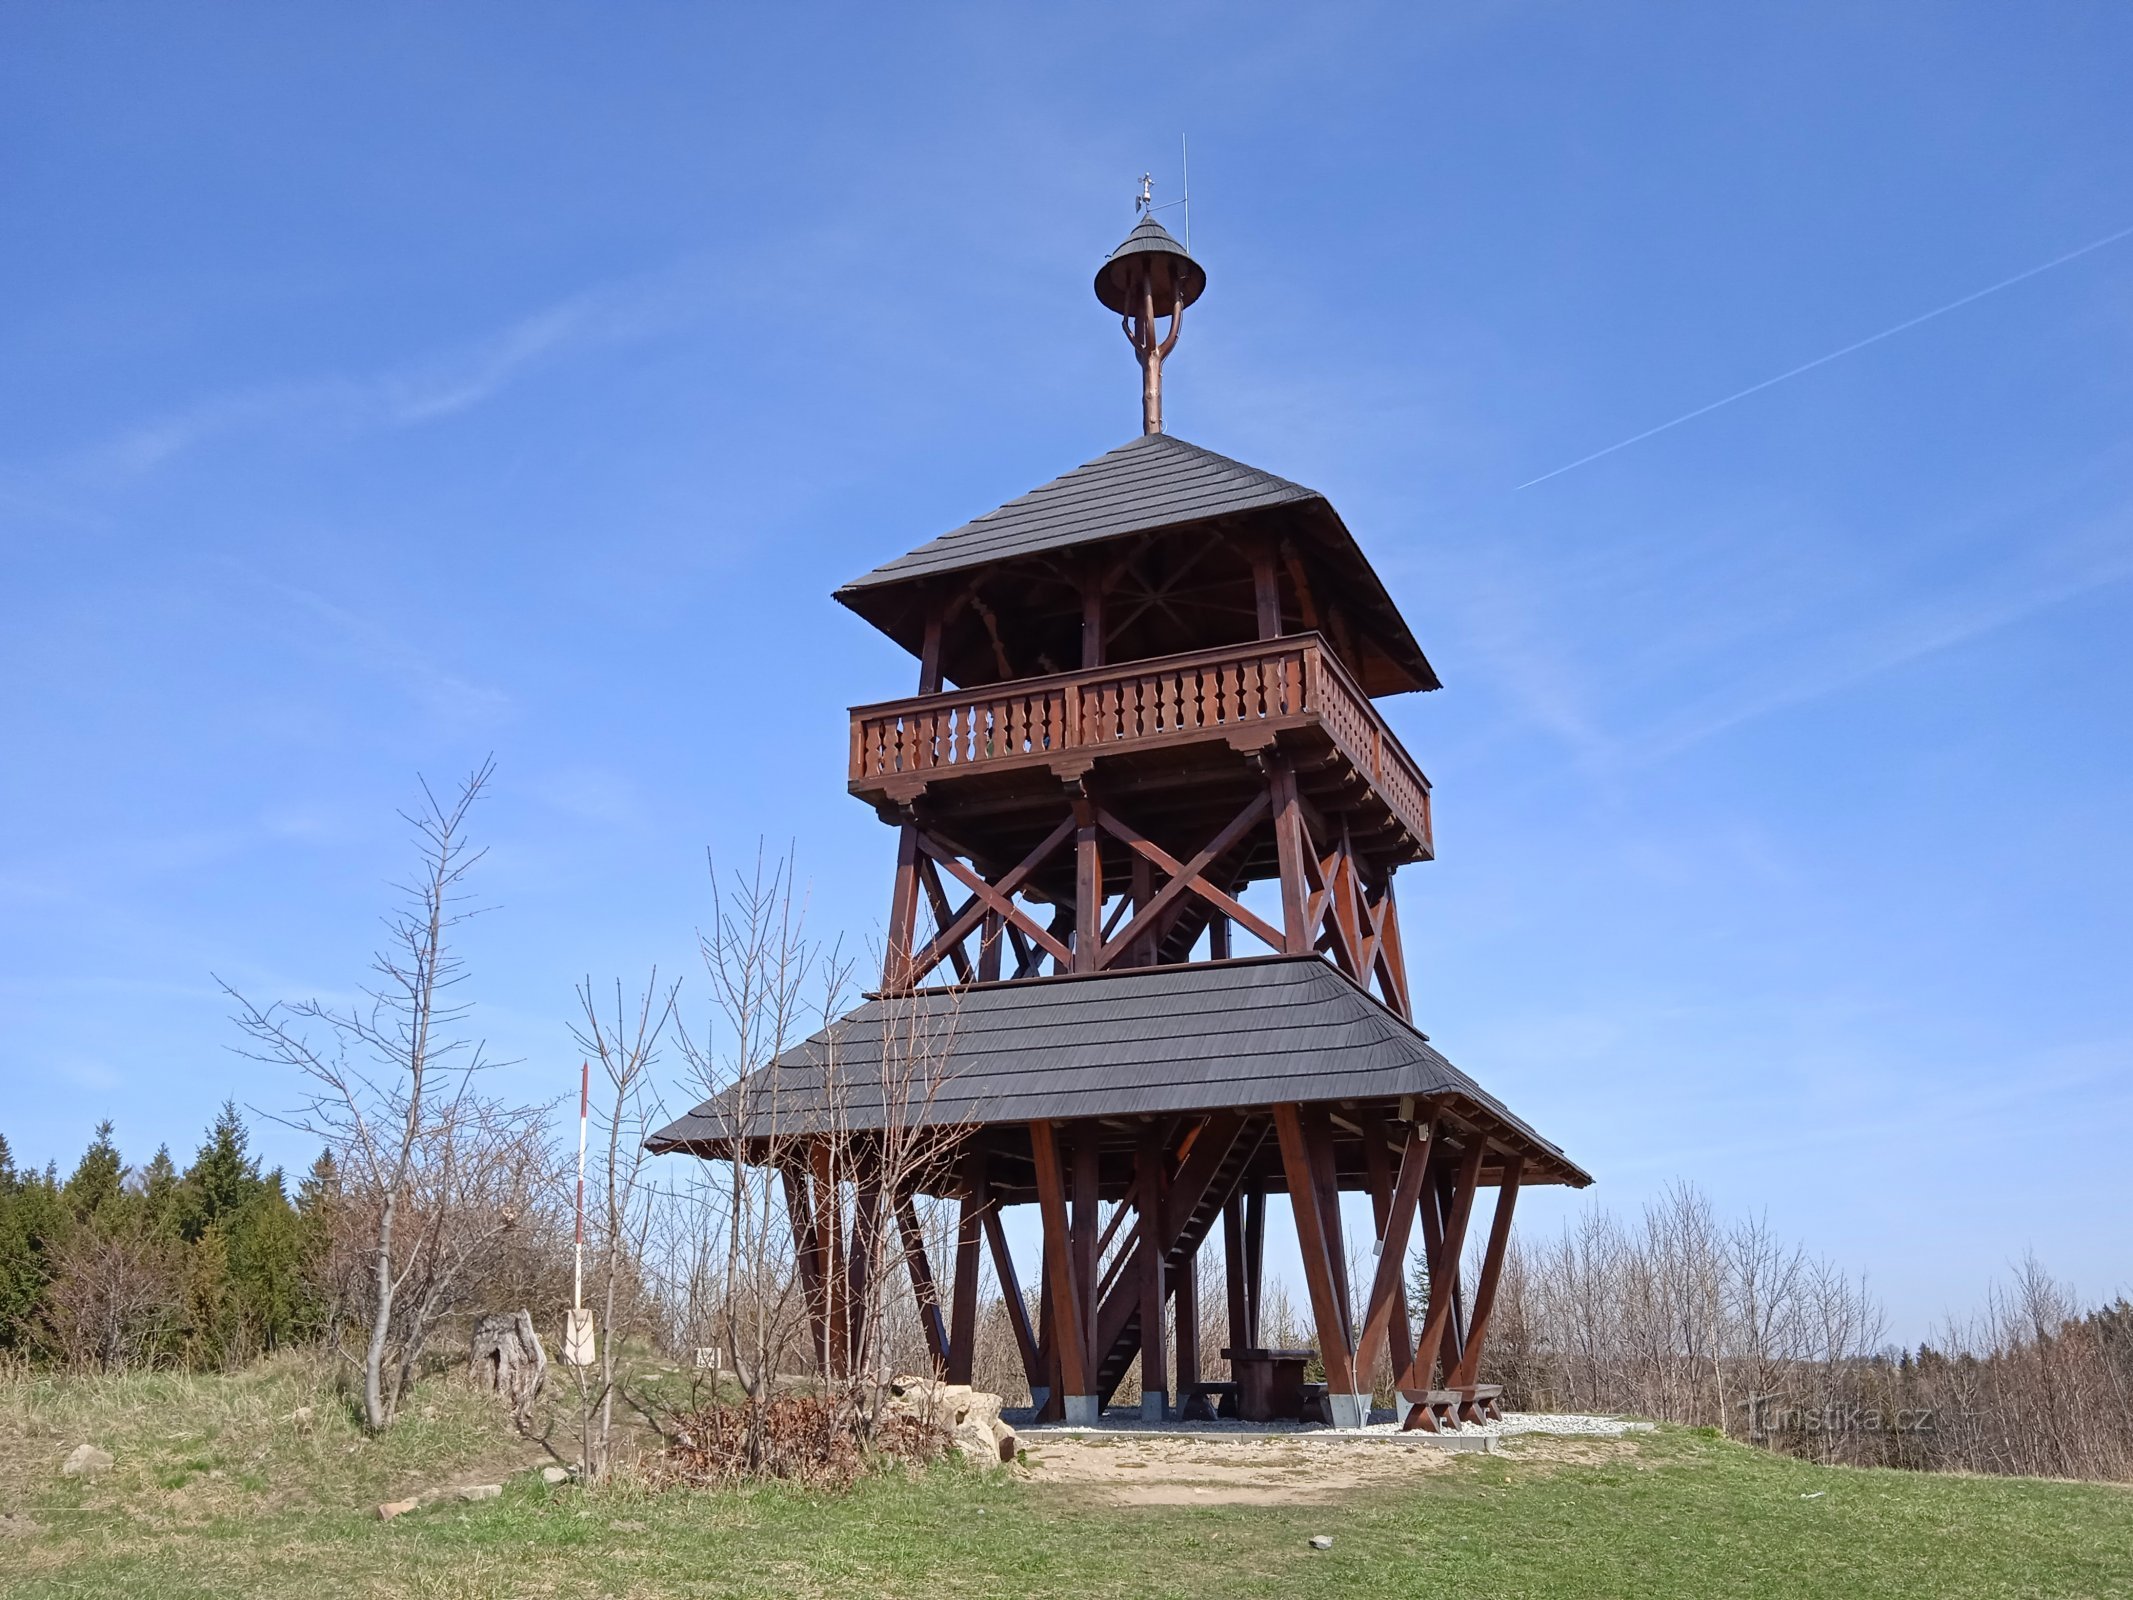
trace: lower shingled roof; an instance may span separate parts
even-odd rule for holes
[[[1192,964],[943,989],[869,1001],[729,1090],[662,1129],[646,1143],[659,1151],[816,1132],[831,1124],[860,1133],[885,1126],[884,1102],[901,1101],[903,1124],[947,1126],[1240,1109],[1273,1104],[1457,1096],[1528,1140],[1575,1184],[1587,1176],[1430,1045],[1424,1036],[1319,956],[1293,956]],[[828,1112],[824,1067],[834,1060],[841,1083],[833,1119]]]

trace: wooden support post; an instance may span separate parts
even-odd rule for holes
[[[996,1276],[1034,1403],[1041,1409],[1048,1397],[1046,1356],[1036,1330],[1031,1324],[1025,1296],[1005,1234],[998,1207],[988,1204],[981,1220],[991,1251]],[[1040,1262],[1040,1281],[1044,1278]]]
[[[1067,1207],[1066,1184],[1053,1123],[1040,1119],[1029,1124],[1043,1227],[1046,1280],[1051,1292],[1047,1326],[1060,1370],[1059,1408],[1066,1421],[1090,1425],[1096,1421],[1097,1404],[1085,1329],[1083,1285],[1079,1284]]]
[[[1270,762],[1269,783],[1281,883],[1284,932],[1283,954],[1311,954],[1312,942],[1306,912],[1305,853],[1308,845],[1295,776],[1287,762],[1276,757]]]
[[[1247,1195],[1244,1228],[1246,1270],[1247,1316],[1246,1342],[1253,1347],[1260,1345],[1262,1334],[1263,1278],[1266,1207],[1266,1192],[1255,1183]]]
[[[898,992],[910,983],[919,893],[918,873],[919,845],[917,823],[908,820],[900,827],[897,860],[893,885],[882,984],[884,991]]]
[[[982,920],[980,936],[981,944],[977,975],[980,982],[997,982],[1002,976],[1002,948],[1006,926],[1004,920],[997,911],[988,910]]]
[[[1069,1154],[1069,1188],[1072,1205],[1071,1223],[1082,1314],[1082,1337],[1092,1378],[1103,1352],[1096,1339],[1099,1272],[1101,1260],[1098,1126],[1090,1122],[1076,1127]]]
[[[1231,923],[1225,914],[1213,913],[1208,924],[1209,960],[1225,960],[1231,957]]]
[[[1200,1346],[1198,1324],[1197,1272],[1198,1246],[1188,1249],[1174,1272],[1172,1289],[1175,1307],[1174,1357],[1176,1369],[1175,1394],[1181,1407],[1194,1386],[1200,1382]]]
[[[876,1291],[874,1273],[881,1247],[883,1193],[878,1173],[863,1170],[856,1176],[851,1240],[847,1254],[847,1299],[849,1372],[863,1376],[878,1354],[873,1348],[873,1297]]]
[[[1442,1235],[1430,1259],[1429,1302],[1424,1326],[1412,1362],[1399,1387],[1405,1392],[1428,1391],[1441,1349],[1448,1336],[1456,1299],[1450,1289],[1458,1276],[1460,1256],[1486,1142],[1478,1130],[1466,1134],[1467,1147],[1457,1169],[1451,1206],[1442,1223]],[[1429,1213],[1423,1212],[1426,1231]],[[1446,1362],[1447,1373],[1455,1363]]]
[[[1258,637],[1263,641],[1279,637],[1282,632],[1282,612],[1277,571],[1272,548],[1263,541],[1254,545],[1251,556]]]
[[[945,1380],[965,1385],[972,1381],[985,1217],[992,1210],[987,1153],[973,1145],[962,1157],[963,1185],[958,1218],[957,1247]],[[1008,1292],[1003,1280],[1002,1293]]]
[[[1396,1210],[1403,1216],[1400,1226],[1402,1269],[1395,1277],[1388,1329],[1389,1369],[1395,1378],[1406,1369],[1411,1356],[1412,1331],[1405,1280],[1404,1250],[1423,1174],[1416,1174],[1416,1194],[1396,1203],[1395,1185],[1388,1155],[1390,1129],[1382,1111],[1370,1110],[1361,1112],[1366,1168],[1380,1261],[1389,1250],[1388,1235]],[[1412,1143],[1413,1129],[1403,1129],[1402,1152]],[[1364,1376],[1375,1382],[1375,1362],[1364,1369]],[[1423,1154],[1426,1161],[1430,1130],[1423,1130]]]
[[[1244,1198],[1241,1193],[1232,1195],[1225,1204],[1223,1214],[1223,1230],[1227,1299],[1227,1342],[1230,1347],[1241,1349],[1253,1344],[1246,1288],[1246,1266],[1244,1254]]]
[[[1397,1318],[1406,1316],[1404,1284],[1407,1246],[1429,1168],[1432,1140],[1430,1126],[1410,1126],[1396,1181],[1385,1199],[1377,1261],[1357,1357],[1358,1369],[1363,1382],[1374,1382],[1376,1364],[1386,1350]],[[1392,1369],[1396,1382],[1412,1361],[1405,1346],[1394,1351]]]
[[[1496,1205],[1474,1301],[1464,1351],[1449,1388],[1469,1388],[1477,1382],[1483,1343],[1491,1317],[1511,1230],[1513,1213],[1523,1175],[1523,1155],[1514,1152],[1505,1156]]]
[[[806,1170],[789,1161],[780,1168],[788,1220],[794,1238],[796,1261],[817,1369],[824,1378],[830,1377],[827,1321],[821,1258]]]
[[[941,660],[944,617],[944,605],[936,597],[928,605],[923,629],[917,694],[922,697],[940,692],[943,676]]]
[[[1105,665],[1105,578],[1101,567],[1092,560],[1084,568],[1080,584],[1082,604],[1081,639],[1081,668],[1086,671]]]
[[[1324,1108],[1313,1108],[1300,1114],[1318,1193],[1320,1211],[1332,1273],[1336,1301],[1341,1311],[1344,1342],[1352,1349],[1354,1344],[1353,1302],[1349,1280],[1336,1165],[1330,1120]]]
[[[1306,1135],[1296,1103],[1279,1103],[1272,1109],[1319,1341],[1320,1354],[1327,1375],[1328,1397],[1336,1421],[1342,1425],[1359,1426],[1352,1351],[1348,1341],[1346,1312],[1336,1296],[1326,1220],[1323,1216],[1319,1186]],[[1367,1416],[1367,1395],[1360,1398]]]
[[[1160,1132],[1153,1124],[1142,1127],[1136,1150],[1136,1186],[1134,1198],[1139,1286],[1139,1319],[1143,1421],[1163,1422],[1168,1402],[1168,1353],[1164,1336],[1164,1316],[1166,1304],[1165,1243],[1162,1236],[1164,1190],[1167,1176],[1167,1152]]]
[[[823,1287],[822,1306],[827,1366],[832,1377],[845,1377],[849,1369],[849,1319],[846,1307],[847,1286],[840,1211],[840,1174],[834,1170],[830,1143],[818,1138],[809,1146],[818,1258]]]
[[[1075,798],[1073,806],[1076,829],[1076,877],[1075,928],[1072,967],[1075,972],[1097,971],[1101,962],[1103,879],[1100,838],[1093,802],[1084,796]]]
[[[949,1362],[949,1333],[941,1311],[937,1284],[934,1278],[913,1196],[907,1191],[896,1196],[894,1206],[899,1232],[921,1328],[935,1376],[946,1378]]]

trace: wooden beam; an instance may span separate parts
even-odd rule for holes
[[[1072,803],[1076,842],[1076,928],[1071,964],[1075,972],[1096,971],[1100,963],[1103,880],[1099,830],[1093,802],[1083,796]]]
[[[1143,1127],[1136,1148],[1137,1183],[1134,1207],[1137,1219],[1140,1320],[1140,1348],[1143,1420],[1163,1421],[1169,1393],[1169,1363],[1164,1332],[1164,1311],[1168,1294],[1165,1279],[1166,1246],[1160,1236],[1163,1223],[1168,1156],[1160,1130],[1152,1124]]]
[[[1175,1304],[1175,1334],[1173,1353],[1177,1374],[1174,1393],[1180,1405],[1192,1386],[1200,1381],[1200,1346],[1198,1328],[1197,1270],[1198,1250],[1196,1246],[1186,1251],[1173,1276],[1172,1290]],[[1162,1321],[1160,1309],[1156,1320]]]
[[[949,1334],[942,1315],[937,1287],[925,1247],[925,1242],[912,1195],[907,1191],[895,1197],[894,1207],[921,1328],[936,1376],[945,1377],[949,1362]]]
[[[1108,964],[1116,952],[1130,949],[1132,942],[1150,929],[1172,902],[1188,891],[1196,894],[1277,950],[1283,947],[1284,936],[1204,877],[1207,868],[1236,845],[1266,814],[1269,798],[1263,794],[1255,796],[1189,863],[1181,862],[1100,806],[1094,809],[1098,824],[1169,875],[1169,879],[1113,941],[1103,946],[1101,964]]]
[[[915,937],[918,893],[917,868],[918,852],[918,830],[915,821],[906,821],[900,829],[884,964],[883,989],[894,992],[912,981],[912,948]]]
[[[1254,544],[1251,555],[1256,618],[1259,640],[1272,640],[1282,634],[1282,611],[1277,573],[1272,549],[1262,541]]]
[[[1224,1205],[1223,1231],[1227,1296],[1228,1345],[1233,1348],[1244,1348],[1252,1343],[1246,1287],[1243,1220],[1244,1197],[1234,1193]]]
[[[1082,604],[1081,637],[1081,665],[1084,671],[1104,666],[1105,648],[1105,594],[1108,576],[1095,561],[1084,564],[1080,588]]]
[[[1047,1377],[1045,1356],[1036,1330],[1031,1324],[1027,1305],[997,1207],[988,1205],[981,1219],[994,1262],[994,1267],[1027,1381],[1033,1392],[1045,1386]]]
[[[939,692],[942,685],[942,644],[944,609],[938,597],[928,601],[923,630],[917,695],[929,696]]]
[[[1098,1301],[1095,1289],[1099,1267],[1100,1180],[1098,1131],[1094,1124],[1082,1123],[1073,1132],[1068,1177],[1072,1203],[1071,1227],[1076,1253],[1076,1269],[1082,1315],[1082,1334],[1093,1379],[1102,1351],[1094,1339]]]
[[[1278,947],[1286,954],[1310,954],[1312,939],[1305,913],[1305,857],[1309,854],[1294,773],[1286,761],[1276,759],[1269,763],[1269,799],[1273,814],[1280,874],[1281,899],[1284,917],[1284,935]]]
[[[1378,1359],[1386,1352],[1396,1316],[1406,1316],[1405,1279],[1406,1252],[1430,1160],[1434,1127],[1425,1124],[1409,1126],[1397,1180],[1387,1196],[1387,1206],[1381,1211],[1379,1251],[1356,1362],[1365,1382],[1373,1381]],[[1394,1351],[1393,1370],[1396,1381],[1413,1359],[1406,1349]]]
[[[1456,1301],[1453,1288],[1487,1140],[1478,1132],[1470,1132],[1454,1183],[1451,1208],[1443,1221],[1442,1235],[1430,1264],[1429,1301],[1424,1327],[1405,1378],[1399,1386],[1404,1390],[1427,1390],[1442,1347],[1446,1340]]]
[[[971,1383],[974,1364],[979,1284],[982,1267],[983,1219],[992,1208],[987,1153],[974,1143],[962,1156],[963,1186],[958,1215],[957,1246],[945,1381],[964,1384]]]
[[[818,1371],[825,1377],[829,1377],[826,1311],[818,1239],[805,1169],[788,1161],[779,1167],[789,1224],[794,1238],[796,1263]]]
[[[1337,1171],[1329,1116],[1322,1107],[1303,1109],[1300,1117],[1317,1187],[1321,1219],[1345,1345],[1352,1350],[1355,1343],[1353,1303],[1348,1274]]]
[[[1382,1111],[1371,1107],[1359,1113],[1376,1238],[1382,1258],[1395,1206],[1395,1183],[1389,1160],[1389,1132],[1387,1119]],[[1396,1378],[1410,1361],[1412,1338],[1404,1269],[1395,1278],[1388,1337],[1392,1373]],[[1405,1240],[1416,1204],[1412,1197],[1398,1206],[1407,1214],[1400,1235]],[[1404,1152],[1412,1132],[1403,1129],[1401,1145]],[[1374,1364],[1367,1373],[1374,1378]]]
[[[941,881],[936,864],[929,855],[922,854],[917,863],[920,880],[932,909],[937,928],[946,928],[956,919]],[[961,983],[975,982],[975,972],[962,945],[960,941],[947,951]]]
[[[1086,1399],[1090,1410],[1094,1407],[1094,1383],[1084,1331],[1081,1287],[1077,1282],[1065,1186],[1054,1126],[1048,1119],[1029,1123],[1043,1229],[1046,1277],[1051,1289],[1050,1335],[1061,1369],[1061,1394],[1054,1398]],[[1093,1417],[1069,1415],[1069,1421],[1092,1421]]]
[[[847,1280],[848,1351],[853,1374],[867,1369],[872,1357],[874,1273],[881,1236],[883,1193],[878,1173],[863,1170],[856,1176],[851,1239],[846,1258]]]
[[[1013,894],[1076,829],[1072,816],[1063,820],[1026,857],[994,884],[973,873],[963,876],[968,869],[947,850],[920,835],[914,825],[908,825],[914,860],[923,847],[931,858],[943,864],[972,890],[973,900],[947,927],[940,930],[922,953],[905,963],[914,976],[922,974],[943,959],[948,949],[959,945],[988,908],[996,910],[1037,938],[1041,945],[1064,960],[1069,955],[1066,946],[1021,913],[1012,903]],[[908,949],[910,932],[904,938]]]
[[[1288,1188],[1329,1391],[1338,1394],[1355,1394],[1352,1352],[1347,1342],[1346,1313],[1337,1298],[1317,1180],[1298,1106],[1284,1102],[1272,1108]]]
[[[1464,1350],[1450,1387],[1464,1388],[1477,1382],[1482,1346],[1492,1314],[1511,1229],[1513,1213],[1523,1175],[1524,1157],[1513,1151],[1505,1159],[1481,1273],[1478,1281]]]
[[[1255,1185],[1247,1192],[1244,1228],[1247,1304],[1247,1343],[1257,1347],[1262,1337],[1263,1279],[1266,1197],[1264,1189]]]
[[[830,1373],[838,1378],[846,1375],[849,1368],[849,1316],[845,1305],[846,1281],[837,1173],[834,1168],[829,1140],[817,1138],[811,1142],[809,1152],[813,1189],[813,1202],[817,1256],[823,1285],[822,1304],[825,1332],[825,1349]]]

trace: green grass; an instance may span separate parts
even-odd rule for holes
[[[446,1382],[422,1390],[401,1429],[368,1442],[307,1369],[291,1364],[223,1379],[148,1377],[96,1383],[0,1379],[0,1587],[5,1596],[195,1595],[628,1596],[1265,1596],[1299,1600],[1320,1596],[2119,1596],[2133,1594],[2133,1491],[2111,1487],[1816,1468],[1696,1434],[1662,1430],[1588,1464],[1507,1455],[1455,1457],[1444,1470],[1322,1504],[1115,1508],[1089,1492],[956,1468],[870,1480],[843,1497],[782,1490],[663,1494],[549,1488],[521,1470],[496,1502],[439,1504],[383,1524],[375,1503],[415,1487],[491,1479],[532,1458],[477,1398]],[[118,1465],[93,1482],[61,1479],[59,1461],[85,1437],[113,1451]],[[1307,1548],[1316,1533],[1335,1537],[1329,1553]]]

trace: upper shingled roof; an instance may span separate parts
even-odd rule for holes
[[[1144,434],[846,584],[838,595],[998,561],[1264,507],[1324,499],[1315,491],[1166,434]]]

